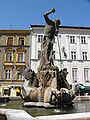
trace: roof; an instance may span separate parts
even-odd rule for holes
[[[79,29],[90,30],[90,27],[77,26],[60,26],[60,28],[73,29]],[[39,27],[45,27],[45,25],[30,25],[30,28]]]
[[[26,34],[30,35],[30,30],[0,30],[0,34]]]

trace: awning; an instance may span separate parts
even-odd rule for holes
[[[17,87],[15,91],[19,93],[20,91]]]
[[[86,90],[86,86],[82,85],[84,84],[79,84],[76,86],[76,90],[82,89],[80,90]]]
[[[79,88],[83,90],[86,88],[84,85],[81,85]]]
[[[90,86],[86,86],[85,90],[89,90],[90,92]]]
[[[15,87],[22,87],[22,85],[10,84],[9,83],[8,88]]]

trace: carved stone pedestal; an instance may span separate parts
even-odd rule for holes
[[[40,98],[43,98],[39,100],[41,101],[39,102],[44,102],[44,97],[45,99],[47,95],[48,96],[50,95],[48,95],[50,90],[47,92],[45,92],[47,88],[55,88],[56,90],[57,86],[57,71],[56,70],[48,69],[50,70],[46,70],[38,71],[38,75],[37,76],[39,81],[40,91],[39,89],[39,94]],[[45,95],[46,95],[46,96],[45,96]]]

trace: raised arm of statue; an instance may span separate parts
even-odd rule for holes
[[[48,15],[55,12],[55,9],[53,8],[48,12],[47,12],[43,15],[46,22],[47,23],[54,22],[52,20],[48,18]]]

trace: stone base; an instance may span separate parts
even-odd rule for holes
[[[56,77],[55,76],[55,71],[47,70],[46,71],[42,71],[38,72],[38,73],[39,86],[41,87],[41,86],[45,88],[46,87],[50,87],[51,85],[52,78]]]
[[[56,106],[52,105],[48,104],[50,103],[38,102],[25,102],[24,105],[24,107],[32,107],[45,108],[56,108]]]
[[[39,95],[41,99],[39,99],[39,102],[46,102],[44,101],[45,95],[43,95],[47,92],[45,92],[48,87],[52,87],[57,88],[57,71],[51,70],[50,69],[48,70],[39,71],[37,77],[38,75],[39,85],[41,89],[39,91]],[[48,95],[50,91],[48,91],[47,95],[48,97]],[[53,82],[54,80],[54,84],[53,86]],[[48,99],[48,98],[47,97],[47,99]],[[48,101],[47,100],[47,102],[48,102]]]

